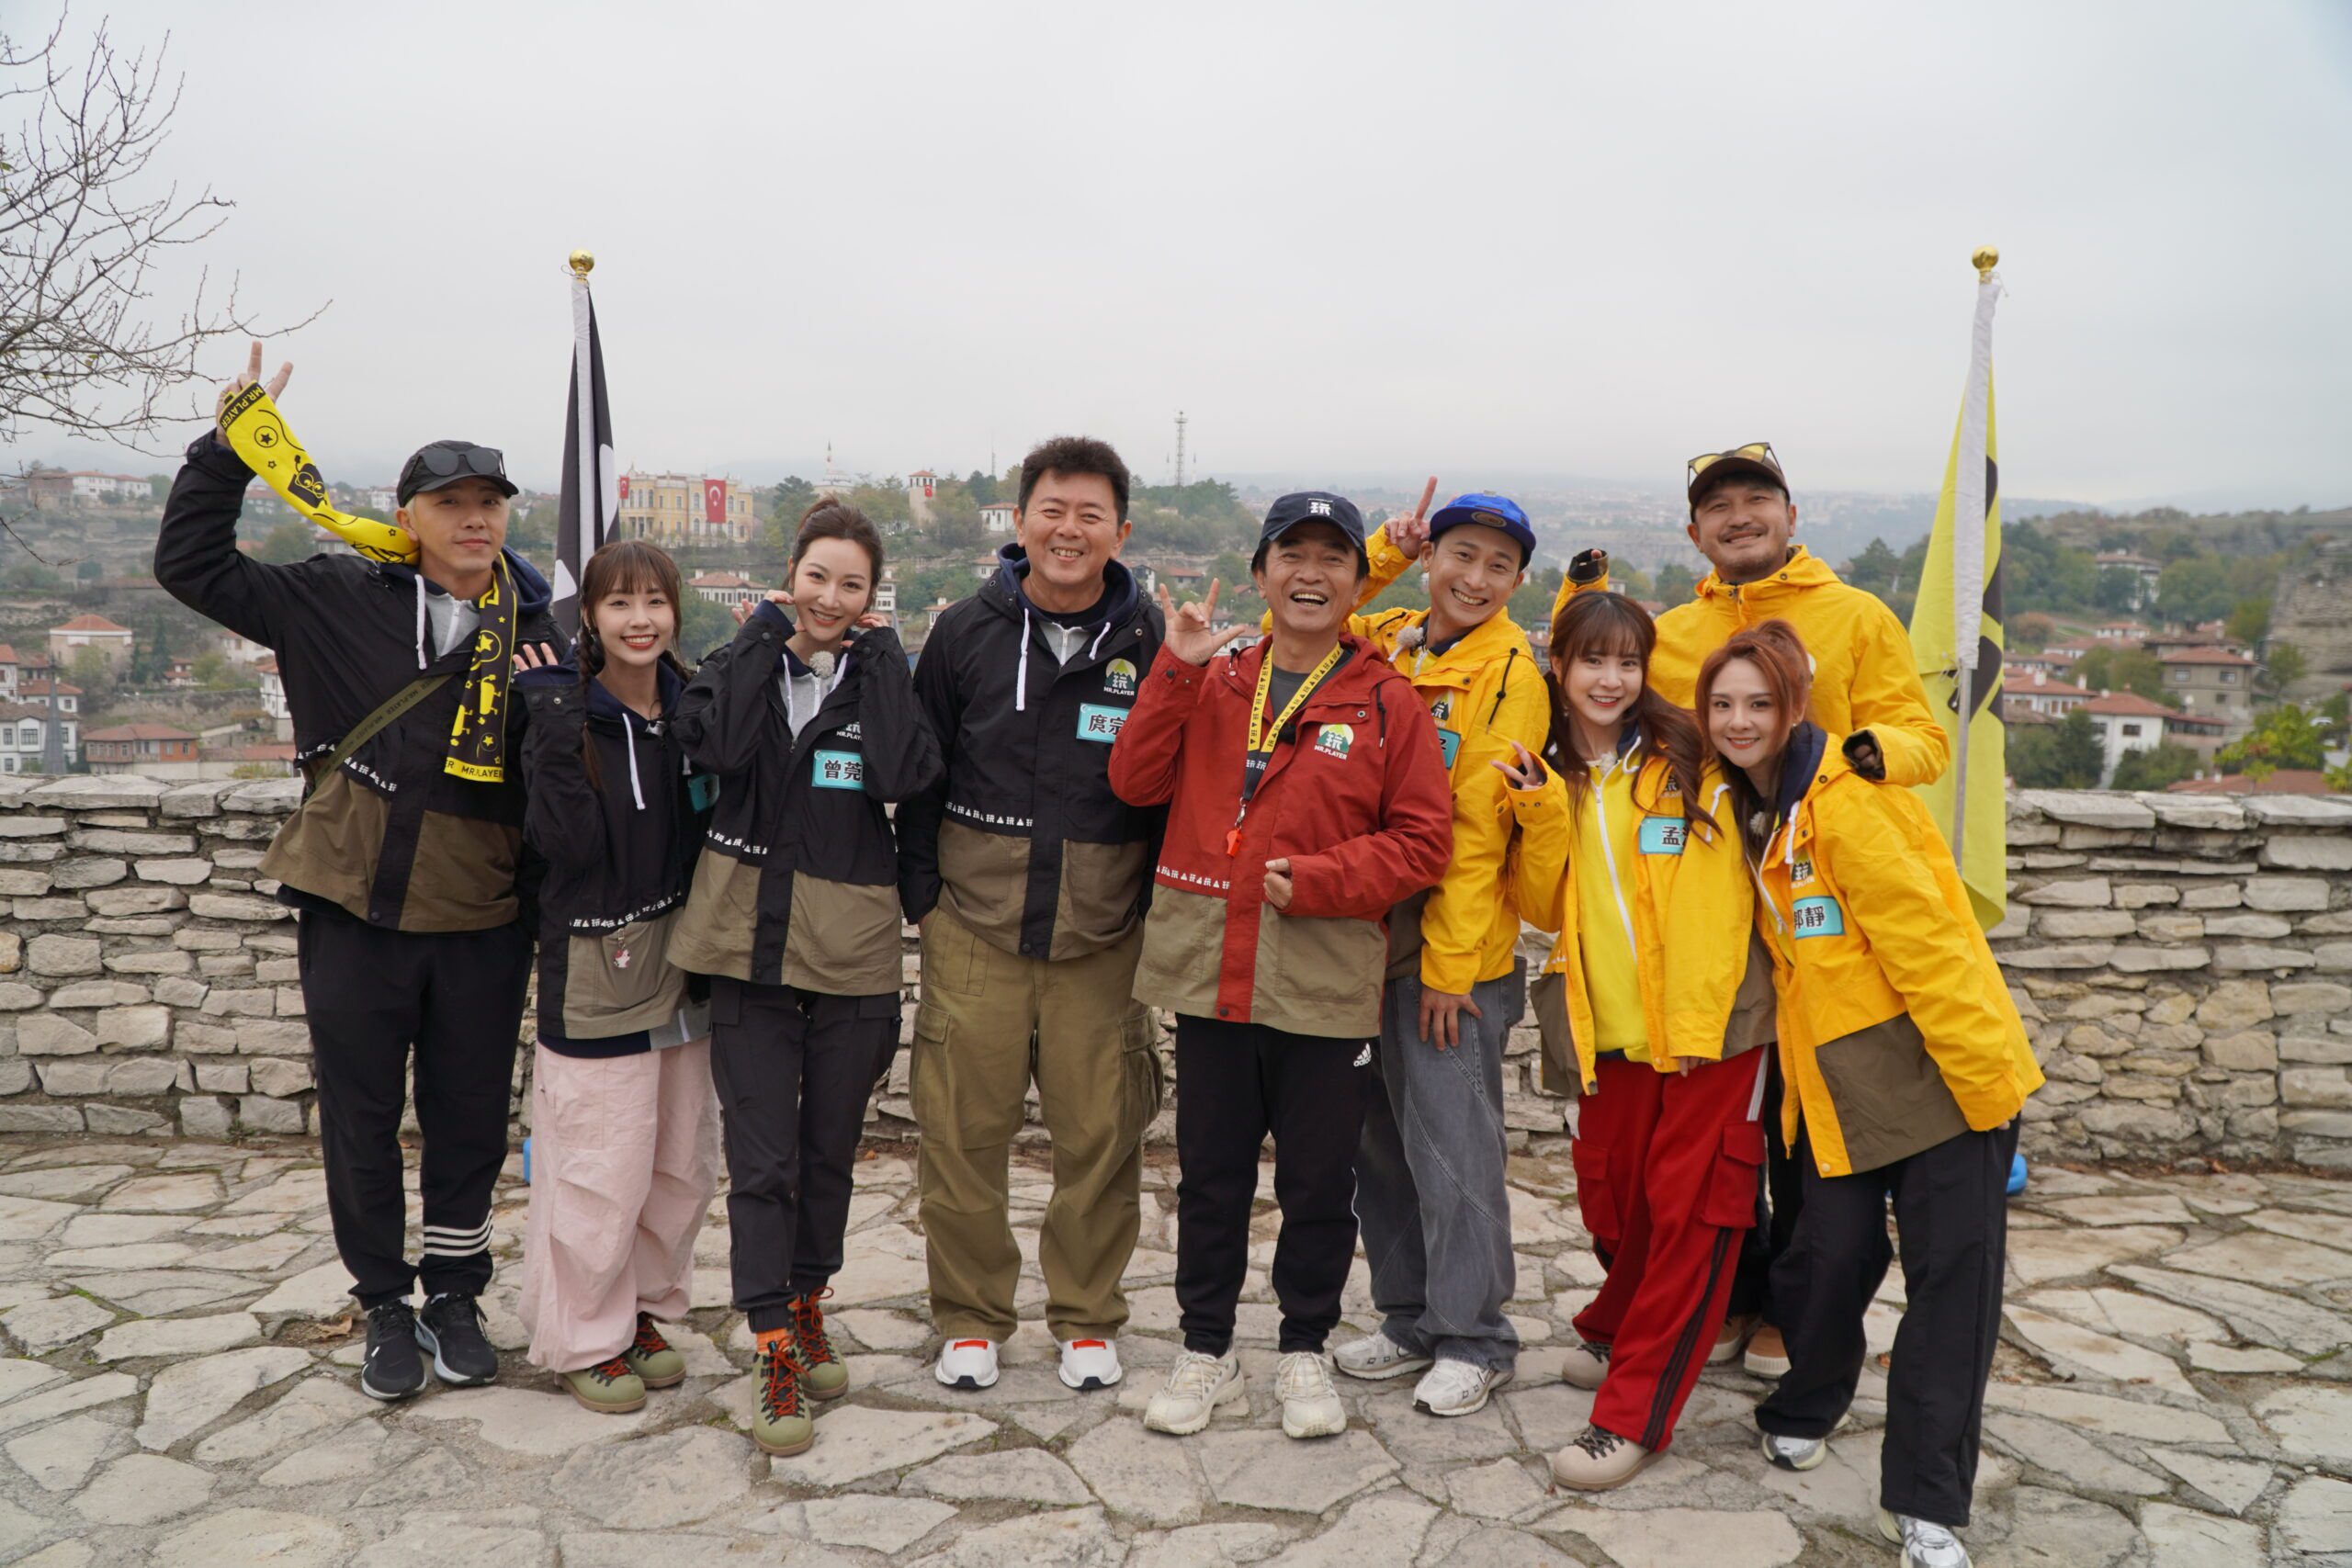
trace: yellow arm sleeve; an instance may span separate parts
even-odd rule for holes
[[[1854,663],[1849,702],[1849,732],[1871,731],[1885,761],[1885,784],[1912,788],[1932,783],[1943,773],[1951,760],[1949,737],[1929,705],[1908,637],[1891,613],[1879,606],[1864,624]]]
[[[1421,978],[1424,988],[1453,994],[1466,993],[1476,985],[1502,892],[1513,821],[1505,799],[1510,784],[1492,761],[1512,759],[1512,740],[1540,755],[1549,726],[1548,697],[1531,659],[1513,656],[1503,676],[1505,684],[1498,697],[1485,699],[1492,713],[1460,715],[1464,736],[1453,773],[1453,847],[1452,862],[1421,912]]]
[[[1557,933],[1565,924],[1570,835],[1566,786],[1559,774],[1547,769],[1544,782],[1532,790],[1508,789],[1510,808],[1521,834],[1513,871],[1512,892],[1522,920],[1544,931]]]
[[[1913,824],[1904,820],[1900,806],[1914,797],[1871,789],[1844,791],[1838,812],[1815,814],[1823,830],[1814,849],[1845,902],[1844,919],[1868,941],[1871,954],[1922,1034],[1925,1045],[1972,1128],[1984,1132],[2015,1115],[2021,1098],[2009,1045],[2011,1032],[2021,1028],[2004,987],[1984,984],[1973,925],[1948,907]]]
[[[1714,819],[1715,828],[1693,821],[1677,863],[1666,908],[1659,913],[1663,929],[1666,1055],[1719,1061],[1731,1010],[1748,962],[1750,928],[1754,918],[1754,893],[1728,791],[1716,789],[1713,800],[1702,801]]]

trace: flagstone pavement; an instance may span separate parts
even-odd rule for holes
[[[1763,1385],[1734,1370],[1707,1372],[1671,1454],[1620,1493],[1581,1499],[1551,1493],[1544,1456],[1580,1427],[1591,1397],[1556,1381],[1559,1345],[1600,1275],[1576,1222],[1565,1145],[1541,1137],[1511,1163],[1524,1351],[1518,1378],[1479,1416],[1443,1422],[1412,1411],[1408,1384],[1346,1384],[1349,1433],[1312,1444],[1283,1438],[1270,1398],[1275,1314],[1264,1275],[1273,1220],[1264,1210],[1239,1325],[1250,1403],[1190,1440],[1146,1433],[1137,1414],[1174,1348],[1172,1171],[1151,1168],[1119,1390],[1074,1395],[1055,1376],[1034,1258],[1047,1182],[1034,1164],[1015,1172],[1024,1322],[995,1389],[948,1393],[933,1381],[910,1153],[886,1145],[864,1159],[832,1322],[851,1354],[854,1394],[822,1412],[809,1454],[770,1461],[743,1435],[752,1395],[748,1338],[727,1305],[723,1204],[702,1236],[692,1322],[675,1332],[693,1375],[625,1418],[588,1415],[523,1362],[513,1309],[526,1191],[512,1168],[499,1194],[492,1336],[508,1353],[498,1387],[427,1393],[390,1409],[361,1397],[315,1147],[299,1141],[230,1145],[0,1139],[0,1558],[62,1568],[89,1564],[637,1568],[705,1562],[963,1565],[1306,1563],[1747,1568],[1892,1562],[1872,1529],[1883,1371],[1868,1371],[1856,1422],[1810,1475],[1774,1472],[1758,1455],[1749,1415]],[[2012,1211],[2011,1281],[1970,1541],[1981,1565],[2208,1567],[2352,1562],[2352,1182],[2279,1175],[2131,1176],[2043,1168]],[[1871,1315],[1874,1348],[1885,1349],[1903,1304],[1893,1280]],[[1371,1322],[1360,1261],[1343,1336]]]

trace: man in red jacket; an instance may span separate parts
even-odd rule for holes
[[[1167,638],[1111,752],[1110,784],[1129,805],[1170,807],[1134,995],[1175,1014],[1180,1176],[1177,1291],[1186,1346],[1145,1414],[1147,1427],[1180,1435],[1201,1430],[1217,1405],[1244,1396],[1231,1338],[1247,1259],[1260,1145],[1272,1133],[1282,1224],[1271,1277],[1283,1311],[1278,1383],[1285,1432],[1295,1438],[1339,1434],[1347,1423],[1324,1353],[1356,1243],[1353,1162],[1371,1083],[1372,1042],[1379,1032],[1388,908],[1440,880],[1452,852],[1450,785],[1433,721],[1409,683],[1345,626],[1366,567],[1362,516],[1350,501],[1322,491],[1281,498],[1268,514],[1251,572],[1271,614],[1271,636],[1241,653],[1217,656],[1244,628],[1213,628],[1216,595],[1167,615]]]

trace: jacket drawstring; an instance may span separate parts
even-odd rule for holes
[[[629,715],[624,713],[625,741],[628,750],[630,780],[635,808],[640,812],[647,808],[641,787],[637,747],[635,743],[638,727]]]
[[[419,671],[428,668],[426,650],[427,615],[427,592],[421,573],[415,577],[415,647]]]
[[[1031,616],[1024,596],[1023,610],[1023,632],[1016,682],[1016,712],[1025,712],[1025,697],[1026,677],[1029,662],[1031,634]]]
[[[1112,622],[1106,619],[1089,649],[1088,657],[1090,661],[1099,654],[1101,642],[1112,628]]]

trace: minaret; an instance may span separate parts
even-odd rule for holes
[[[1173,483],[1178,489],[1185,485],[1185,444],[1187,417],[1181,409],[1176,415],[1176,438]]]

